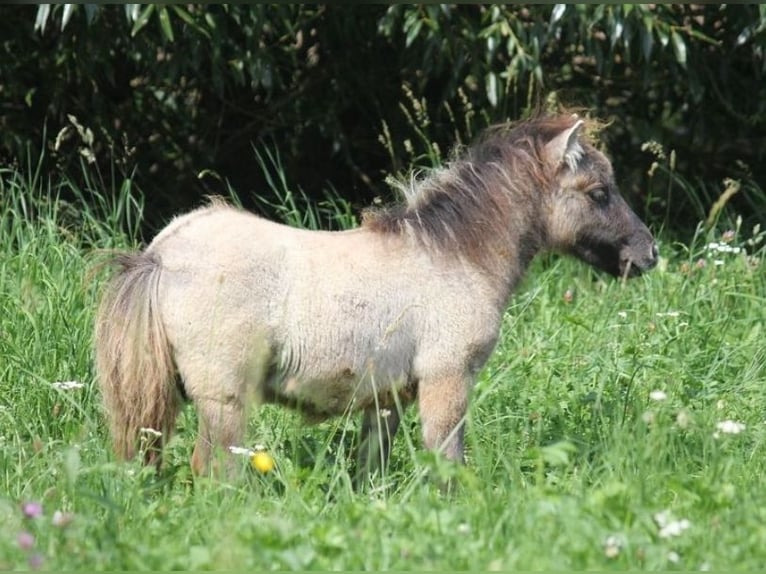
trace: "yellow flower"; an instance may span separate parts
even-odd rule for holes
[[[250,460],[251,466],[260,473],[265,474],[273,470],[275,466],[275,461],[271,455],[264,451],[256,451],[251,455]]]

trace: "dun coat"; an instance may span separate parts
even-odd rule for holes
[[[495,346],[504,309],[512,292],[535,255],[545,250],[569,253],[616,276],[634,276],[655,266],[658,251],[650,233],[619,195],[610,163],[589,136],[595,124],[570,114],[558,114],[491,128],[472,146],[456,152],[452,161],[406,189],[407,203],[366,213],[360,228],[342,232],[307,231],[284,226],[217,202],[175,219],[141,252],[116,256],[117,272],[106,288],[96,320],[96,366],[117,454],[134,457],[142,427],[157,429],[167,441],[184,396],[192,400],[199,414],[199,433],[191,463],[196,473],[208,472],[214,450],[242,444],[249,402],[275,402],[298,408],[313,420],[359,410],[363,412],[360,469],[385,463],[404,406],[417,402],[425,447],[462,462],[464,418],[474,380]],[[157,461],[157,451],[147,449],[146,462]]]

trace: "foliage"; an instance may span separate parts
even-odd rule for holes
[[[133,245],[136,233],[123,234],[141,214],[129,180],[101,178],[85,160],[81,179],[101,181],[119,201],[90,211],[87,204],[103,204],[69,179],[47,179],[36,167],[0,169],[0,191],[5,203],[0,222],[0,557],[1,569],[100,570],[403,570],[407,569],[588,570],[756,570],[766,559],[764,475],[766,355],[762,346],[766,296],[764,232],[745,226],[701,228],[690,244],[661,243],[662,263],[653,273],[626,283],[596,275],[577,263],[555,257],[538,260],[506,314],[498,347],[475,388],[467,433],[468,465],[458,469],[422,452],[415,412],[409,412],[393,450],[391,471],[362,494],[350,490],[349,467],[358,422],[344,418],[310,428],[285,410],[265,406],[251,416],[247,446],[261,442],[275,457],[277,468],[264,476],[251,471],[232,484],[190,477],[188,463],[196,430],[194,411],[183,412],[179,435],[170,442],[167,468],[158,477],[132,463],[117,463],[110,453],[88,347],[100,273],[93,274],[91,251]],[[449,497],[440,493],[427,476],[452,476],[459,486]],[[64,202],[62,195],[80,195],[89,202]],[[275,181],[290,181],[272,165]]]
[[[2,37],[0,153],[15,159],[30,141],[54,148],[43,132],[59,135],[71,114],[94,132],[97,161],[125,160],[125,172],[145,191],[149,218],[158,224],[173,212],[199,202],[202,193],[220,193],[223,180],[243,192],[243,203],[255,206],[253,195],[269,191],[250,146],[274,145],[297,186],[313,199],[331,181],[356,210],[388,192],[383,176],[412,167],[404,142],[420,136],[403,108],[417,101],[428,119],[425,138],[446,152],[457,141],[467,141],[488,122],[520,117],[551,94],[554,99],[586,107],[614,124],[605,134],[627,194],[664,222],[691,230],[712,202],[708,197],[689,197],[690,189],[717,187],[728,176],[744,184],[732,203],[737,211],[762,219],[763,195],[751,182],[764,181],[764,156],[766,7],[757,5],[724,4],[522,5],[409,5],[340,7],[328,5],[144,5],[104,6],[70,4],[0,7]],[[654,159],[638,150],[649,139],[676,153],[675,172],[690,183],[653,203],[647,200],[647,167]],[[78,176],[78,151],[63,137],[52,157]],[[200,174],[221,173],[223,178],[196,177]]]

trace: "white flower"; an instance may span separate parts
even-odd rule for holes
[[[672,563],[676,564],[680,561],[680,557],[678,553],[674,551],[669,551],[667,556],[667,560]]]
[[[746,426],[742,423],[730,420],[725,420],[717,423],[716,426],[717,430],[725,434],[738,434],[745,430]]]
[[[380,410],[380,417],[385,418],[389,417],[391,414],[391,413],[390,409],[387,409],[385,408]]]
[[[685,429],[690,425],[691,421],[691,416],[688,411],[684,409],[685,410],[680,410],[677,414],[676,419],[676,423],[680,428]]]
[[[657,389],[658,390],[654,390],[649,393],[649,398],[655,401],[663,401],[667,399],[667,395],[664,391]]]
[[[252,449],[244,447],[234,446],[229,446],[228,448],[229,452],[235,455],[240,455],[249,457],[253,455],[257,452],[263,451],[267,450],[265,446],[261,444],[256,444]]]
[[[723,243],[711,242],[705,247],[709,251],[721,253],[729,253],[736,254],[740,253],[742,249],[740,247],[728,245],[729,244]]]
[[[56,510],[53,515],[51,521],[52,525],[58,527],[62,527],[66,526],[73,521],[73,515],[70,513],[66,513],[59,510]]]
[[[680,520],[674,520],[669,522],[663,526],[660,527],[658,534],[660,538],[669,538],[679,536],[692,525],[688,519],[682,519]]]
[[[657,312],[656,315],[658,317],[667,317],[674,318],[679,316],[681,312],[677,311],[669,311],[667,312]]]
[[[623,542],[619,536],[615,535],[609,535],[604,542],[604,553],[607,558],[616,558],[619,554],[623,546]]]
[[[662,538],[667,538],[680,536],[681,534],[691,526],[691,522],[687,519],[674,520],[669,510],[664,510],[654,514],[653,518],[659,529],[658,535]]]
[[[66,391],[79,389],[85,386],[83,383],[76,381],[61,381],[57,382],[50,383],[52,387],[58,390]]]
[[[162,436],[162,432],[157,430],[150,427],[143,427],[139,430],[142,434],[156,437],[160,437]]]
[[[627,312],[625,311],[620,311],[618,312],[617,313],[618,317],[625,319],[627,318]]]
[[[713,264],[717,266],[721,266],[724,265],[725,262],[724,261],[719,259],[715,259],[714,261],[713,259]]]
[[[656,524],[660,527],[665,526],[671,519],[671,515],[668,510],[664,510],[653,514],[653,518]]]

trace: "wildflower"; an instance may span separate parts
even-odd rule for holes
[[[619,537],[614,535],[609,535],[606,539],[604,543],[604,553],[607,558],[616,558],[619,554],[622,548],[622,542]]]
[[[28,564],[30,569],[37,570],[41,568],[43,564],[43,559],[42,555],[38,554],[31,554],[28,559]]]
[[[735,236],[735,231],[733,230],[726,230],[722,235],[721,241],[724,243],[729,243],[734,240]]]
[[[84,387],[83,383],[76,381],[60,381],[51,383],[51,386],[55,389],[65,391],[80,389]]]
[[[51,521],[53,526],[62,528],[66,526],[71,523],[74,517],[71,513],[66,513],[59,510],[56,510],[53,515]]]
[[[656,513],[653,517],[659,529],[658,535],[662,538],[669,538],[679,536],[692,525],[688,519],[673,520],[669,511],[666,510]]]
[[[162,432],[157,430],[150,427],[142,427],[140,430],[141,433],[148,436],[158,437],[162,437]]]
[[[644,412],[641,417],[642,420],[645,424],[650,425],[654,423],[655,421],[656,416],[654,412],[650,410],[645,412]]]
[[[457,527],[457,532],[460,534],[469,534],[471,530],[471,528],[469,524],[465,523],[460,523]]]
[[[660,527],[664,526],[670,521],[671,517],[669,510],[664,510],[653,514],[653,518],[656,524]]]
[[[251,466],[260,473],[265,474],[273,470],[275,466],[275,462],[272,456],[266,452],[265,446],[258,444],[252,449],[236,446],[229,446],[229,452],[235,455],[246,456],[250,459]]]
[[[35,543],[35,539],[34,535],[27,531],[23,531],[18,534],[17,539],[17,544],[21,550],[29,550],[33,547]]]
[[[716,408],[719,410],[721,410],[725,408],[725,402],[723,399],[719,399],[716,403]]]
[[[26,518],[30,518],[32,519],[40,517],[42,514],[42,506],[39,502],[28,501],[23,503],[21,508],[23,513]]]
[[[664,391],[660,390],[654,390],[649,393],[649,398],[655,401],[663,401],[667,399],[667,395]]]
[[[252,467],[260,473],[265,474],[273,470],[275,466],[275,461],[266,451],[257,451],[251,455],[250,460]]]
[[[574,297],[574,293],[572,289],[567,289],[563,295],[563,299],[565,303],[570,303],[573,301]]]
[[[680,557],[678,553],[672,550],[668,552],[667,559],[670,563],[676,564],[680,561]]]
[[[688,427],[691,422],[691,416],[687,410],[680,410],[676,417],[676,423],[678,427],[684,429]]]
[[[720,259],[716,259],[712,261],[715,266],[721,266],[725,264],[726,263],[722,260]]]
[[[385,408],[380,410],[380,417],[385,418],[391,417],[390,416],[391,414],[391,410]]]
[[[250,457],[257,452],[266,450],[265,446],[261,444],[256,444],[252,449],[244,447],[234,446],[229,446],[228,448],[229,452],[235,455],[247,456]]]
[[[617,313],[618,317],[625,319],[627,318],[627,312],[625,311],[620,311],[618,312]]]
[[[701,258],[696,261],[695,266],[697,269],[701,269],[705,267],[706,267],[707,264],[705,260]]]
[[[680,520],[670,522],[661,528],[658,534],[661,538],[667,538],[679,536],[692,525],[688,519],[682,519]]]
[[[660,312],[656,313],[657,318],[658,317],[665,317],[674,318],[679,316],[681,312],[677,311],[669,311],[667,312]]]
[[[660,143],[655,140],[648,140],[642,144],[641,149],[643,151],[648,151],[658,158],[661,159],[665,159],[666,155],[663,147]]]
[[[716,424],[717,431],[721,433],[728,434],[738,434],[745,430],[746,426],[742,423],[730,420],[725,420]]]
[[[724,253],[738,254],[743,250],[740,247],[727,245],[726,243],[722,243],[710,242],[706,247],[707,250],[711,252]]]

